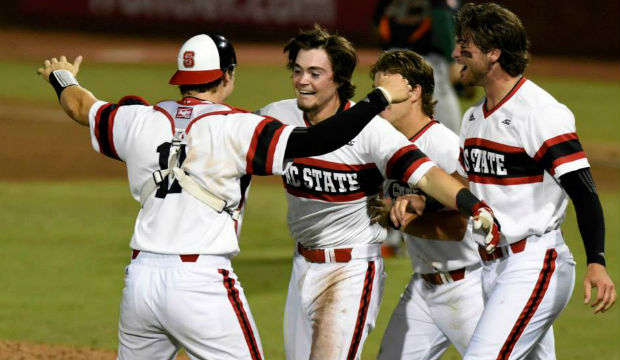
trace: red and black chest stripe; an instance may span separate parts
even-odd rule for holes
[[[478,138],[471,138],[466,140],[460,155],[460,161],[467,173],[469,181],[479,183],[490,184],[509,185],[542,182],[544,172],[544,168],[527,154],[524,148],[510,146],[484,139]]]
[[[378,192],[379,187],[383,181],[383,177],[374,163],[351,165],[310,158],[296,158],[283,176],[284,185],[288,193],[295,196],[333,202],[353,201]]]

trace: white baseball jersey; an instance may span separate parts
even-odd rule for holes
[[[438,359],[452,345],[463,355],[477,324],[484,305],[480,277],[480,259],[473,240],[470,221],[468,230],[460,241],[427,240],[403,233],[414,272],[391,316],[390,320],[384,334],[378,359]],[[448,173],[453,173],[459,165],[459,145],[458,136],[438,121],[432,120],[409,140],[426,154],[441,168]],[[446,273],[463,268],[464,279],[437,285],[428,283],[420,274]],[[388,179],[384,184],[385,197],[395,198],[404,194],[415,193],[419,190]]]
[[[377,224],[371,224],[366,207],[367,197],[376,194],[379,190],[384,178],[394,178],[414,186],[434,164],[414,145],[384,119],[376,116],[353,140],[346,145],[328,154],[307,158],[296,158],[283,176],[288,204],[288,223],[290,232],[294,239],[306,247],[344,247],[355,244],[360,245],[378,243],[382,241],[386,231]],[[260,114],[272,116],[292,125],[309,126],[295,99],[288,99],[269,104],[260,110]],[[343,107],[345,109],[351,106],[352,102],[346,102]]]
[[[180,157],[183,170],[199,184],[218,197],[226,201],[229,208],[242,210],[251,175],[283,174],[285,144],[293,128],[273,119],[242,111],[223,104],[216,104],[187,96],[181,101],[164,101],[154,106],[134,105],[119,106],[115,104],[99,101],[92,106],[89,116],[93,148],[103,154],[124,161],[127,167],[130,190],[135,199],[139,200],[141,188],[155,170],[167,168],[168,154],[170,150],[170,142],[176,129],[184,130],[186,146]],[[237,233],[239,225],[226,211],[219,213],[181,189],[178,183],[167,184],[167,180],[150,197],[144,204],[138,215],[130,245],[131,249],[167,254],[205,254],[233,256],[239,252]]]
[[[567,205],[567,196],[559,184],[559,177],[566,173],[588,167],[588,162],[576,134],[574,117],[567,107],[559,103],[548,93],[532,82],[522,77],[500,103],[487,111],[484,100],[465,112],[461,129],[461,163],[468,176],[471,191],[490,205],[501,225],[500,258],[483,262],[482,284],[485,297],[485,308],[468,346],[464,359],[519,359],[524,358],[555,359],[552,324],[570,299],[574,287],[575,265],[572,254],[565,243],[560,228]]]
[[[288,204],[288,225],[293,238],[307,248],[336,248],[353,247],[352,260],[342,263],[312,263],[298,253],[294,257],[284,316],[284,345],[287,359],[306,359],[312,357],[330,359],[359,359],[366,338],[373,327],[381,300],[385,274],[379,244],[385,236],[385,230],[377,224],[371,224],[367,209],[367,198],[378,193],[385,176],[414,184],[434,165],[424,154],[384,119],[376,116],[350,143],[334,151],[321,156],[294,159],[283,178]],[[310,126],[299,109],[295,98],[268,104],[259,113],[286,120],[291,125]],[[346,102],[339,110],[349,108],[352,102]]]
[[[403,233],[409,255],[412,260],[413,272],[422,274],[451,271],[479,263],[480,260],[473,240],[471,231],[466,231],[464,238],[458,241],[427,240]],[[459,147],[458,136],[438,121],[432,120],[409,140],[426,154],[434,163],[449,174],[454,173],[459,165]],[[401,195],[415,193],[419,190],[393,180],[385,180],[384,185],[384,195],[393,199]]]
[[[540,235],[558,228],[564,219],[568,198],[558,183],[560,175],[590,166],[577,137],[574,117],[570,110],[537,85],[523,77],[503,100],[487,112],[482,101],[465,112],[462,125],[460,141],[461,151],[461,162],[469,181],[471,191],[489,204],[500,224],[502,236],[499,246],[518,241],[531,235]]]

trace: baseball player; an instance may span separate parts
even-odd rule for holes
[[[96,151],[126,163],[131,194],[141,204],[130,245],[133,251],[131,263],[127,266],[120,313],[118,359],[173,359],[181,346],[192,359],[263,359],[261,343],[243,290],[229,260],[239,252],[237,238],[251,175],[283,174],[290,159],[329,152],[348,142],[379,112],[392,101],[402,101],[410,96],[411,88],[401,76],[385,76],[378,87],[357,105],[314,127],[308,128],[285,125],[273,118],[254,114],[223,104],[234,89],[236,58],[233,46],[222,36],[201,34],[188,39],[179,50],[178,69],[169,82],[179,86],[183,98],[178,101],[164,101],[150,107],[141,97],[126,97],[115,103],[98,100],[75,80],[82,57],[69,64],[64,56],[47,60],[38,71],[56,89],[63,110],[75,121],[89,127],[93,146]]]
[[[537,85],[523,76],[528,60],[528,42],[525,30],[519,18],[507,9],[492,3],[467,4],[456,14],[457,46],[453,54],[457,62],[463,65],[460,75],[464,85],[482,86],[487,96],[464,114],[460,138],[462,164],[473,192],[489,201],[502,225],[502,234],[499,246],[493,252],[479,250],[483,263],[482,281],[485,298],[485,308],[465,354],[464,359],[555,359],[552,324],[569,300],[574,286],[575,262],[564,241],[560,226],[564,218],[569,196],[573,202],[587,257],[587,269],[584,281],[586,304],[593,300],[594,313],[608,310],[616,302],[615,286],[605,270],[603,213],[585,154],[576,134],[575,120],[570,110]],[[591,288],[597,288],[596,300],[592,298]]]
[[[403,359],[420,360],[439,359],[451,343],[463,355],[483,309],[483,298],[480,278],[481,264],[471,232],[466,232],[467,222],[465,217],[453,211],[438,211],[431,216],[421,217],[418,222],[425,222],[424,227],[444,229],[445,237],[438,234],[427,239],[405,233],[404,238],[414,272],[391,317],[383,337],[378,359],[384,360]],[[433,96],[433,69],[420,55],[409,50],[393,50],[382,54],[378,60],[371,68],[371,76],[376,79],[386,73],[403,75],[413,87],[413,96],[403,103],[391,105],[380,114],[447,173],[455,173],[458,166],[459,149],[458,136],[433,118],[434,105]],[[386,180],[383,186],[386,199],[396,200],[399,196],[417,193],[417,189],[393,180]],[[417,225],[410,229],[415,235]],[[458,231],[451,230],[457,225]]]
[[[284,315],[284,338],[286,359],[359,359],[364,341],[374,325],[381,299],[385,274],[379,248],[386,232],[380,225],[371,223],[366,207],[367,199],[375,195],[385,178],[393,178],[413,186],[417,186],[449,206],[470,215],[483,209],[489,243],[497,231],[489,209],[458,182],[436,167],[428,167],[429,159],[383,118],[375,117],[365,130],[340,149],[321,156],[295,158],[283,176],[288,204],[288,222],[290,233],[297,243]],[[310,30],[301,32],[288,41],[284,49],[288,56],[288,67],[292,72],[292,82],[297,98],[272,103],[259,110],[260,114],[272,116],[298,126],[309,126],[321,123],[326,118],[350,107],[354,89],[351,78],[357,59],[354,48],[348,40],[316,26]]]

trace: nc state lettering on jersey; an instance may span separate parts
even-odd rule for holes
[[[415,194],[419,192],[417,188],[410,187],[408,184],[406,184],[394,181],[389,181],[387,188],[387,194],[390,198],[395,199],[400,196],[410,194]]]
[[[303,188],[317,192],[328,193],[346,193],[355,192],[360,190],[360,186],[357,180],[357,173],[344,173],[306,167],[299,167],[293,163],[283,177],[287,186],[291,186],[295,188]]]
[[[505,158],[504,154],[497,153],[486,149],[474,148],[464,148],[464,164],[465,170],[470,173],[499,175],[500,176],[507,175],[507,171],[504,164]]]
[[[306,159],[297,159],[287,170],[283,177],[287,191],[296,196],[319,199],[327,201],[349,201],[358,199],[368,195],[375,194],[383,180],[381,173],[373,164],[355,165],[346,165],[310,160],[312,164],[300,163]]]

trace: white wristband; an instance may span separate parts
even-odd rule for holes
[[[375,88],[378,89],[382,92],[382,93],[386,100],[387,100],[388,104],[391,104],[392,100],[392,98],[388,91],[384,88],[380,86]]]
[[[68,70],[56,70],[50,73],[50,78],[49,76],[50,83],[53,87],[57,94],[59,98],[63,90],[67,87],[75,85],[79,85],[74,75]]]

